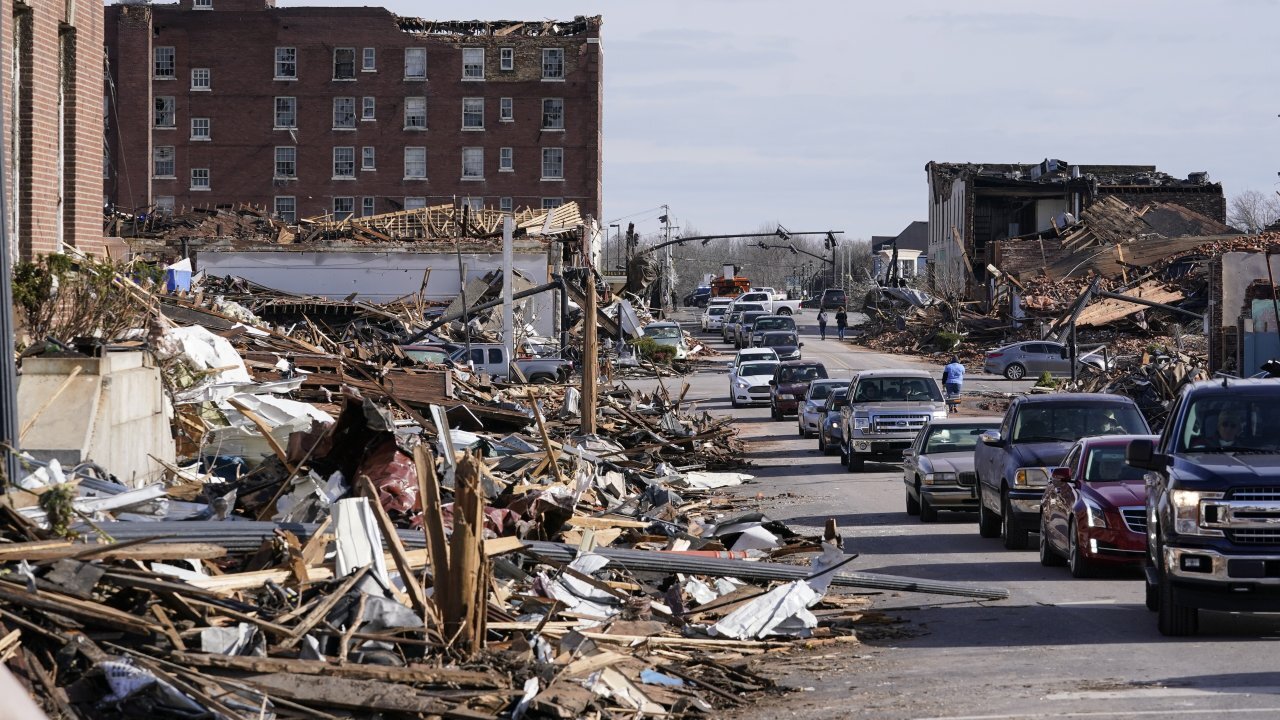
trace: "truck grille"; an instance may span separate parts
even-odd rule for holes
[[[1280,528],[1274,529],[1240,529],[1227,532],[1227,536],[1233,543],[1241,545],[1273,545],[1280,544]]]
[[[878,433],[897,433],[918,431],[929,419],[930,415],[922,415],[892,414],[874,416],[872,422],[872,431]]]
[[[962,486],[975,486],[977,482],[977,472],[962,472],[958,474],[957,479],[958,484]]]
[[[1260,501],[1271,502],[1280,501],[1280,488],[1260,487],[1245,487],[1232,490],[1227,496],[1227,499],[1235,501]]]
[[[1147,519],[1146,508],[1141,506],[1121,508],[1121,514],[1127,528],[1131,531],[1140,534],[1146,534],[1147,528]]]

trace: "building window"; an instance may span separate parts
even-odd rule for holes
[[[372,171],[376,169],[375,158],[375,146],[363,146],[361,153],[361,171]]]
[[[404,129],[409,130],[423,130],[427,129],[426,107],[426,97],[405,97],[404,114]]]
[[[293,47],[275,47],[275,56],[274,75],[275,79],[297,79],[297,50]]]
[[[376,49],[371,47],[363,48],[362,60],[362,64],[361,68],[362,72],[376,72]]]
[[[376,214],[375,209],[375,204],[376,198],[371,196],[366,196],[362,198],[362,216],[368,217]]]
[[[462,150],[462,178],[469,180],[483,179],[484,175],[483,169],[484,149],[481,147],[464,147]]]
[[[542,129],[547,130],[564,130],[564,103],[563,98],[544,98],[542,102]]]
[[[193,5],[193,9],[200,10],[213,10],[213,4],[212,0],[194,0]]]
[[[276,196],[274,199],[274,212],[277,218],[283,222],[290,224],[296,223],[296,198],[293,196]]]
[[[483,197],[468,196],[463,198],[462,197],[461,205],[468,208],[473,211],[479,211],[484,209],[484,204]]]
[[[192,168],[190,172],[190,189],[194,191],[205,191],[210,190],[210,172],[208,168]]]
[[[275,97],[274,128],[279,129],[296,128],[297,124],[297,101],[295,97],[282,97]]]
[[[335,196],[333,199],[333,213],[337,219],[346,219],[352,216],[354,212],[354,197],[341,197]]]
[[[349,146],[341,147],[333,147],[333,178],[343,178],[354,179],[355,173],[355,154],[354,147]]]
[[[563,179],[564,175],[564,152],[563,148],[542,148],[542,179],[546,180],[551,179]]]
[[[169,216],[173,215],[175,206],[174,196],[170,195],[164,196],[155,196],[155,210],[158,215]]]
[[[564,65],[564,53],[563,49],[557,48],[544,48],[542,51],[542,78],[545,80],[563,80],[565,76]]]
[[[333,129],[352,129],[356,127],[355,104],[355,97],[335,97],[333,100]]]
[[[513,104],[513,98],[509,97],[501,97],[499,105],[499,118],[500,122],[512,122],[514,119]]]
[[[296,147],[292,146],[280,146],[275,148],[274,179],[296,179],[297,175],[297,154]]]
[[[154,102],[154,122],[156,128],[176,128],[176,105],[174,96],[156,96]]]
[[[174,47],[167,46],[154,48],[154,75],[155,79],[171,80],[176,78],[176,52]]]
[[[503,212],[513,212],[513,201],[511,197],[501,197],[499,200],[499,209]]]
[[[206,91],[211,89],[211,72],[209,68],[194,68],[191,72],[191,89],[198,91]]]
[[[510,71],[514,69],[514,48],[510,47],[502,47],[500,50],[500,70],[505,71]]]
[[[153,176],[157,178],[175,178],[175,150],[174,146],[155,146],[153,150]]]
[[[355,75],[355,48],[335,48],[333,58],[333,80],[345,80],[354,79]]]
[[[191,139],[198,141],[207,141],[211,139],[211,122],[210,118],[191,118]]]
[[[418,80],[426,78],[426,71],[427,57],[425,48],[405,48],[404,75],[405,79]]]
[[[564,203],[563,197],[545,197],[541,199],[541,209],[548,210],[558,207]]]
[[[426,197],[414,196],[412,197],[404,197],[404,210],[422,209],[426,207]]]
[[[509,147],[501,147],[499,151],[499,172],[513,172],[513,148]]]
[[[406,147],[404,150],[404,179],[427,179],[427,172],[426,151],[425,147]]]
[[[362,99],[362,106],[361,121],[374,121],[375,117],[376,101],[374,96],[364,96]]]
[[[484,130],[484,98],[463,98],[462,103],[462,128],[465,130]]]
[[[463,48],[462,53],[463,70],[462,77],[465,80],[484,80],[484,64],[485,50],[482,48]]]

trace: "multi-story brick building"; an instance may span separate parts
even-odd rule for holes
[[[0,239],[0,247],[8,247],[11,256],[26,258],[61,251],[68,245],[89,254],[103,252],[102,211],[103,194],[102,147],[102,62],[103,22],[100,0],[0,0],[0,29],[0,90],[4,98],[3,160],[5,164],[9,238]]]
[[[547,207],[573,199],[585,213],[598,216],[600,204],[602,65],[599,16],[562,22],[444,22],[400,17],[377,7],[275,7],[275,0],[181,0],[176,4],[125,3],[107,6],[109,202],[126,211],[251,203],[271,209],[287,220],[330,213],[365,215],[453,202],[496,208]]]

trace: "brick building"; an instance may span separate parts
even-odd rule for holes
[[[107,6],[109,202],[124,211],[252,203],[271,209],[287,220],[330,213],[367,215],[454,202],[494,208],[547,207],[571,200],[598,218],[600,202],[602,67],[599,16],[563,22],[448,22],[400,17],[377,7],[275,7],[275,0],[181,0],[176,4],[125,3]]]
[[[2,34],[0,38],[0,86],[5,106],[3,146],[9,214],[7,246],[12,257],[31,258],[71,246],[89,254],[103,252],[102,57],[103,27],[100,0],[0,0]]]

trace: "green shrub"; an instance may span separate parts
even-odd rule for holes
[[[656,364],[670,364],[674,358],[676,351],[674,347],[659,344],[651,338],[642,336],[633,343],[640,357]]]
[[[1057,387],[1058,381],[1052,377],[1048,371],[1043,371],[1040,376],[1036,384],[1038,387],[1053,388]]]
[[[940,331],[935,334],[934,340],[937,346],[942,350],[953,350],[959,347],[963,339],[962,334],[945,331]]]

